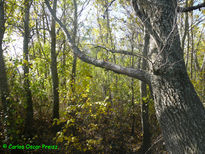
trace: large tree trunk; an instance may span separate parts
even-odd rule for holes
[[[58,92],[59,88],[59,81],[57,69],[57,63],[56,46],[56,34],[55,30],[56,28],[55,24],[56,24],[54,19],[52,17],[51,34],[51,69],[52,79],[53,95],[53,119],[57,118],[58,120],[59,116],[59,90]],[[55,11],[56,14],[57,0],[54,0],[53,4],[53,8]]]
[[[203,106],[197,95],[193,86],[188,76],[184,62],[178,31],[176,23],[177,17],[176,10],[177,6],[175,1],[155,0],[151,2],[138,0],[138,4],[133,3],[137,15],[140,16],[139,12],[140,10],[141,15],[147,18],[147,21],[144,21],[145,26],[148,27],[153,39],[150,51],[152,64],[150,65],[150,69],[153,73],[151,81],[151,85],[153,93],[157,117],[160,124],[163,135],[168,151],[174,154],[195,153],[204,153],[205,149],[205,111]]]
[[[175,74],[175,76],[169,77],[171,76],[157,77],[155,78],[152,83],[154,99],[155,99],[156,114],[158,118],[166,145],[168,150],[173,153],[181,154],[186,153],[203,153],[205,150],[205,146],[204,142],[205,140],[204,136],[205,132],[205,124],[204,115],[205,115],[203,106],[198,97],[185,71],[183,70],[184,74]]]
[[[30,9],[31,1],[29,0],[25,0],[24,3],[25,7],[24,14],[25,12],[24,25],[24,34],[23,51],[23,56],[25,61],[24,64],[24,85],[26,101],[26,111],[25,128],[25,132],[26,136],[31,137],[32,135],[33,129],[32,131],[33,113],[33,107],[32,96],[30,87],[29,72],[29,46],[28,48],[30,32],[29,27],[29,21]]]

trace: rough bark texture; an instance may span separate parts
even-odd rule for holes
[[[134,3],[135,11],[139,11],[143,12],[143,15],[147,17],[150,23],[146,24],[150,26],[150,31],[154,40],[152,47],[150,50],[152,61],[151,69],[154,74],[151,81],[151,85],[153,93],[157,117],[160,124],[163,135],[167,148],[170,153],[176,154],[192,153],[190,154],[199,153],[203,153],[205,150],[205,113],[204,108],[196,93],[194,88],[187,74],[180,42],[176,21],[177,16],[176,11],[177,6],[175,1],[155,0],[151,2],[147,1],[138,1],[138,3]]]
[[[24,64],[24,88],[25,92],[26,106],[26,111],[25,128],[25,132],[26,136],[31,137],[32,135],[33,129],[32,131],[33,113],[33,107],[32,96],[30,88],[29,71],[29,46],[28,48],[29,43],[30,31],[29,27],[29,23],[30,9],[31,1],[29,0],[25,0],[24,3],[25,8],[24,13],[25,13],[24,24],[24,34],[23,51],[23,57],[25,61]]]
[[[194,90],[193,86],[191,84],[189,79],[184,74],[182,78],[179,74],[172,78],[168,77],[156,77],[153,81],[153,93],[155,101],[156,112],[161,128],[166,145],[168,150],[173,153],[177,153],[181,154],[186,153],[203,153],[205,149],[204,140],[204,110],[203,106]]]
[[[58,119],[59,117],[59,91],[58,93],[59,85],[59,81],[57,69],[57,63],[56,46],[56,31],[55,33],[56,28],[55,24],[56,24],[54,19],[52,17],[51,34],[51,69],[52,79],[53,95],[53,119],[56,118]],[[57,0],[54,0],[53,5],[53,9],[55,10],[55,14],[56,12]]]

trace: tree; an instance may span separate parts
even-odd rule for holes
[[[52,17],[51,29],[51,33],[50,31],[51,37],[51,69],[52,79],[53,95],[53,119],[56,118],[58,119],[59,117],[59,90],[58,92],[59,88],[59,82],[57,68],[57,62],[56,45],[56,23],[54,19]],[[54,0],[53,3],[53,10],[55,10],[55,13],[56,15],[57,0]]]
[[[142,82],[141,83],[141,116],[142,130],[143,136],[141,148],[140,148],[142,153],[149,153],[149,151],[146,151],[150,148],[151,144],[151,137],[149,121],[149,98],[148,91],[146,83]],[[149,44],[150,36],[145,28],[144,33],[144,43],[143,56],[146,57],[147,57],[148,52],[149,48]],[[144,59],[142,59],[142,69],[146,70],[148,66],[147,65],[147,61]]]
[[[75,94],[75,83],[76,73],[77,61],[77,57],[75,53],[73,56],[72,68],[71,81],[71,88],[73,96],[76,97],[74,96]],[[78,12],[77,14],[78,9],[76,0],[73,0],[74,9],[74,13],[73,26],[73,38],[74,42],[76,42],[78,23]]]
[[[30,137],[32,133],[33,129],[32,131],[33,113],[33,107],[32,96],[30,87],[29,72],[29,49],[28,44],[29,46],[30,33],[29,24],[30,8],[32,1],[28,0],[25,0],[24,3],[25,8],[24,9],[25,16],[24,19],[24,37],[23,48],[24,66],[24,85],[26,101],[26,111],[25,128],[25,134]]]
[[[6,103],[6,98],[8,94],[8,84],[7,80],[5,64],[3,56],[3,49],[2,44],[3,46],[3,40],[5,29],[5,25],[4,8],[4,0],[1,0],[0,3],[0,79],[1,85],[0,83],[1,93],[1,101],[3,104],[4,106]]]
[[[6,69],[5,63],[3,55],[3,46],[2,48],[3,43],[3,39],[5,30],[5,24],[6,20],[5,13],[5,2],[4,0],[0,0],[0,98],[1,96],[0,100],[3,106],[3,112],[4,128],[5,140],[9,140],[8,139],[9,136],[7,136],[9,133],[9,125],[8,127],[10,116],[11,116],[9,112],[10,112],[11,105],[9,99],[9,89],[8,82],[7,78]]]
[[[133,0],[132,3],[137,16],[139,17],[151,36],[151,45],[149,53],[150,59],[149,72],[144,70],[123,67],[109,62],[92,58],[88,56],[78,48],[74,42],[69,32],[59,19],[55,15],[50,6],[48,0],[45,1],[52,15],[64,31],[74,53],[84,62],[113,71],[117,73],[124,74],[135,78],[145,82],[150,86],[153,93],[156,113],[168,151],[172,153],[203,153],[205,150],[205,144],[203,144],[205,137],[205,110],[191,82],[187,73],[183,57],[183,53],[176,23],[178,9],[176,0],[171,1],[159,0],[148,1],[146,0]]]

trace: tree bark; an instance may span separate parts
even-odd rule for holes
[[[4,131],[5,141],[8,141],[10,136],[8,123],[12,124],[11,122],[12,120],[10,112],[11,108],[11,104],[9,96],[9,89],[7,76],[5,63],[3,55],[3,49],[2,44],[3,46],[3,40],[5,29],[5,22],[6,22],[5,18],[4,5],[5,5],[4,0],[0,0],[0,102],[2,103],[3,109],[3,121]]]
[[[156,113],[168,151],[173,154],[194,153],[203,153],[205,150],[205,143],[204,145],[205,137],[205,110],[187,74],[180,42],[178,31],[176,24],[177,18],[176,10],[177,6],[177,1],[173,1],[155,0],[151,2],[138,0],[133,3],[137,15],[143,19],[147,18],[147,21],[142,20],[151,33],[154,40],[151,46],[150,53],[152,57],[152,64],[150,69],[153,73],[151,81],[151,85],[153,93],[155,105]]]
[[[139,152],[144,154],[145,153],[149,154],[150,152],[151,151],[146,151],[150,148],[151,144],[151,137],[149,121],[149,98],[148,91],[146,83],[142,82],[141,83],[141,114],[142,132],[143,135],[142,144],[140,148]],[[143,56],[146,57],[147,57],[148,52],[149,48],[149,42],[150,36],[145,27],[144,34],[144,43]],[[145,59],[142,59],[142,69],[147,69],[147,63]]]
[[[58,92],[59,88],[59,81],[57,69],[57,62],[56,45],[56,23],[54,19],[52,17],[51,30],[51,68],[52,80],[53,96],[53,119],[57,118],[58,120],[59,116],[59,90]],[[57,0],[54,0],[53,3],[53,9],[55,12],[56,15]]]
[[[184,33],[182,39],[182,49],[184,53],[185,42],[188,31],[189,27],[188,14],[188,12],[186,12],[185,15],[185,22],[184,26],[185,28],[184,29]],[[188,0],[186,0],[186,7],[188,7]]]
[[[71,90],[73,94],[74,97],[75,94],[75,84],[76,74],[77,60],[77,56],[75,55],[73,55],[72,69],[71,80]]]
[[[4,9],[4,1],[1,0],[0,3],[0,82],[1,101],[3,104],[3,106],[6,106],[6,99],[8,95],[9,92],[8,87],[8,83],[7,79],[6,70],[5,64],[3,56],[3,49],[2,44],[3,46],[3,39],[5,30],[5,26]]]
[[[134,88],[134,78],[131,78],[131,86],[130,84],[131,88],[131,97],[132,113],[132,118],[131,129],[132,127],[131,132],[131,134],[134,138],[135,132],[136,119],[135,116],[135,105],[134,100],[135,102],[135,98],[134,91],[135,93]],[[134,32],[132,32],[132,36],[130,41],[131,47],[131,53],[133,54],[134,52]],[[131,57],[130,55],[130,64],[133,69],[134,67],[134,62],[135,64],[134,59],[134,55],[132,55]],[[139,62],[140,64],[140,61]],[[140,65],[139,66],[140,68]]]
[[[75,97],[75,82],[76,76],[77,60],[77,56],[75,53],[73,56],[72,70],[71,79],[71,88],[73,96]],[[78,18],[77,9],[77,5],[76,0],[73,0],[74,8],[74,14],[73,29],[73,39],[75,43],[76,41],[77,34],[78,22]]]
[[[32,137],[32,133],[33,131],[32,127],[33,123],[33,107],[32,96],[30,87],[29,72],[29,46],[28,48],[29,42],[30,33],[29,26],[29,21],[30,11],[31,1],[29,0],[25,0],[24,3],[25,8],[24,11],[25,15],[24,22],[24,36],[23,49],[24,67],[24,86],[26,101],[26,111],[25,128],[25,132],[26,136],[31,137]]]
[[[45,0],[49,10],[55,19],[63,29],[74,53],[83,61],[93,65],[111,70],[115,72],[127,75],[143,81],[150,85],[152,89],[157,117],[161,127],[166,146],[169,152],[175,154],[193,153],[202,154],[205,150],[205,110],[188,76],[183,57],[183,51],[181,47],[180,40],[176,23],[177,19],[177,1],[175,0],[170,1],[160,0],[155,0],[151,1],[145,0],[132,0],[135,11],[137,15],[141,20],[151,36],[152,40],[152,44],[150,48],[151,63],[149,68],[150,72],[137,69],[127,68],[101,60],[90,57],[84,54],[76,45],[72,39],[70,34],[63,23],[57,18],[49,5],[48,0]]]

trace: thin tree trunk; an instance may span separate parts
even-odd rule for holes
[[[11,111],[12,105],[9,96],[9,89],[7,76],[5,63],[3,53],[3,49],[2,44],[3,46],[3,40],[5,29],[5,21],[6,23],[5,16],[4,7],[5,5],[4,0],[0,0],[0,103],[2,103],[3,109],[3,126],[4,132],[5,142],[8,142],[9,140],[10,134],[11,136],[10,129],[11,129],[13,124],[12,121],[13,121]],[[11,123],[10,124],[10,125],[7,124]]]
[[[54,19],[52,17],[51,30],[51,68],[52,80],[53,96],[53,119],[59,119],[59,90],[58,92],[59,88],[59,81],[57,69],[57,62],[56,45],[56,23]],[[56,15],[57,0],[54,0],[53,3],[53,9],[55,12]]]
[[[77,61],[77,57],[74,53],[73,57],[72,68],[71,81],[71,90],[74,97],[75,97],[75,85],[76,73]]]
[[[66,68],[66,52],[65,54],[66,50],[66,37],[67,36],[63,35],[63,45],[62,56],[61,63],[63,70],[64,72]],[[66,89],[67,85],[66,87],[66,76],[63,76],[62,79],[61,83],[61,87],[64,89]],[[66,16],[64,12],[63,16],[63,20],[62,18],[64,24],[66,24]],[[67,9],[66,8],[66,5],[65,0],[62,2],[64,3],[63,6],[63,10]]]
[[[75,96],[75,83],[76,75],[77,61],[77,57],[75,53],[73,56],[72,72],[71,77],[71,88],[74,98]],[[74,8],[74,15],[73,30],[73,37],[74,43],[76,43],[76,39],[78,26],[78,15],[77,13],[78,9],[76,0],[73,0]]]
[[[194,71],[193,73],[194,69],[193,71],[194,59],[194,39],[193,28],[191,28],[191,49],[190,64],[190,78],[193,79],[193,75]],[[191,27],[193,27],[193,14],[192,12],[191,19]]]
[[[7,99],[9,92],[7,77],[5,64],[3,56],[3,49],[2,44],[3,46],[3,39],[5,30],[5,26],[4,9],[4,0],[1,0],[0,3],[0,86],[1,90],[0,88],[1,96],[1,102],[3,103],[4,109],[6,109],[7,103]]]
[[[148,106],[150,97],[149,99],[148,93],[147,86],[145,82],[141,82],[141,116],[142,130],[143,138],[142,140],[142,144],[139,151],[144,154],[145,153],[149,154],[151,152],[147,152],[147,151],[151,145],[151,135],[150,131],[149,116],[149,106]],[[146,57],[147,57],[149,48],[149,41],[150,37],[147,30],[145,28],[144,33],[144,43],[143,56]],[[146,70],[147,68],[147,63],[145,59],[143,57],[142,62],[142,69]]]
[[[190,34],[188,33],[187,43],[187,47],[186,58],[186,63],[185,61],[186,68],[187,70],[189,63],[189,57],[190,43]]]
[[[46,41],[46,33],[45,26],[46,28],[45,24],[46,26],[45,19],[46,21],[45,17],[46,19],[45,11],[45,7],[43,2],[42,4],[43,14],[42,14],[43,28],[44,28],[43,31],[43,42],[45,45]]]
[[[188,12],[186,12],[185,15],[185,25],[183,26],[185,26],[184,30],[184,34],[182,38],[182,49],[184,52],[185,42],[188,31],[189,27],[188,16]],[[186,7],[188,7],[188,0],[186,0]],[[182,26],[181,25],[181,27],[182,27]]]
[[[63,47],[63,51],[61,52],[63,52],[61,64],[63,68],[64,72],[66,68],[66,52],[65,54],[66,50],[66,40],[64,39],[66,39],[64,35],[63,37],[64,44]],[[61,85],[63,88],[64,89],[66,89],[66,76],[64,76],[62,80]]]
[[[107,23],[106,27],[107,25],[106,29],[107,27],[106,36],[106,44],[109,45],[109,43],[112,47],[113,43],[111,33],[110,22],[109,13],[108,9],[105,13],[106,19],[106,25]],[[112,92],[110,86],[110,84],[111,86],[110,81],[112,81],[112,77],[110,72],[106,72],[107,74],[107,84],[109,96],[109,100],[107,100],[111,102],[112,105],[113,103],[113,97]],[[105,6],[108,6],[109,5],[108,0],[105,1]],[[108,60],[109,56],[108,57],[109,53],[107,52],[106,56],[106,60]],[[110,44],[109,42],[110,39]]]
[[[135,115],[134,111],[135,113],[135,109],[134,98],[135,100],[134,91],[134,78],[131,78],[131,97],[132,111],[132,118],[131,129],[132,127],[131,131],[131,135],[134,136],[135,134],[135,123],[136,121],[135,118],[136,120]],[[134,32],[132,32],[132,38],[130,42],[131,42],[131,52],[133,55],[134,51],[134,43],[133,45],[134,39]],[[134,68],[134,56],[130,56],[130,59],[131,67]]]
[[[33,121],[33,107],[32,96],[30,88],[29,71],[29,46],[28,48],[30,34],[29,25],[29,21],[30,9],[31,1],[29,0],[25,0],[24,3],[25,8],[24,11],[25,15],[24,22],[24,36],[23,49],[24,67],[24,86],[26,98],[26,111],[25,128],[25,132],[26,136],[31,137],[32,137],[33,127],[32,129]]]
[[[131,135],[134,136],[135,136],[135,125],[136,119],[135,121],[136,117],[135,119],[135,112],[134,114],[135,110],[134,97],[135,99],[134,94],[134,78],[131,78],[131,97],[132,111],[132,118],[131,129],[132,127],[131,131]]]

